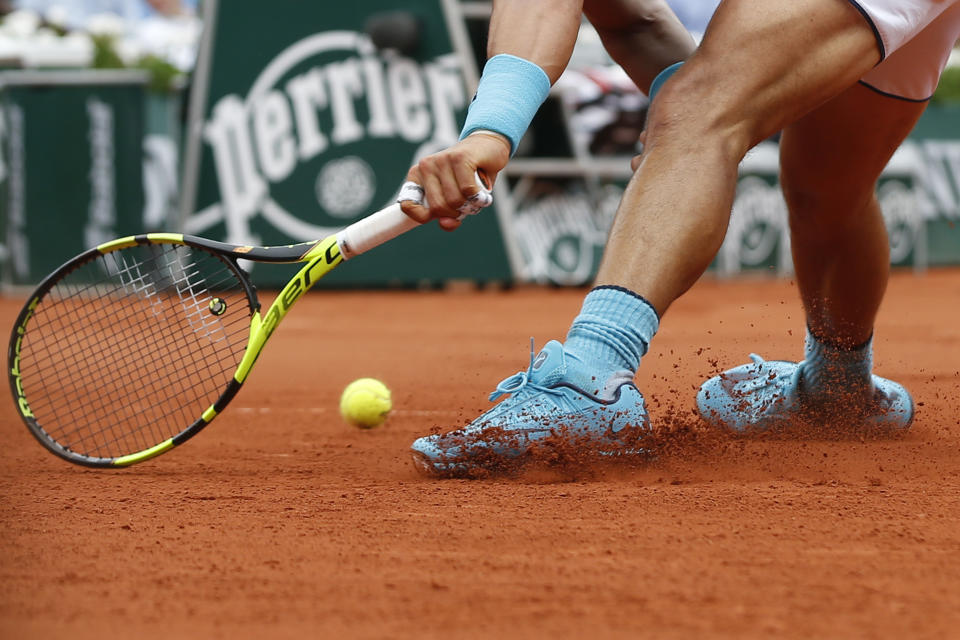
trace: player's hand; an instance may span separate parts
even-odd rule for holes
[[[409,170],[406,179],[423,187],[426,206],[414,201],[401,201],[401,209],[409,216],[422,224],[435,218],[444,230],[455,230],[460,224],[458,208],[479,191],[475,176],[477,170],[485,174],[491,186],[497,175],[506,165],[510,157],[510,144],[507,139],[496,134],[479,133],[472,135],[443,151],[425,157]]]

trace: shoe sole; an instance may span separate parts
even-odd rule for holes
[[[420,452],[414,451],[411,453],[414,466],[422,475],[434,477],[439,477],[441,473],[434,465],[427,456]]]
[[[436,478],[466,478],[482,476],[487,477],[506,476],[520,472],[525,467],[536,462],[525,456],[520,456],[516,458],[504,459],[495,469],[482,465],[471,465],[467,462],[454,462],[446,463],[433,461],[424,453],[414,450],[411,454],[412,461],[416,470],[424,476]],[[639,448],[626,450],[588,450],[584,452],[587,456],[592,456],[594,462],[631,462],[640,460],[651,461],[656,457],[653,452],[647,449]],[[590,461],[585,458],[581,463]]]

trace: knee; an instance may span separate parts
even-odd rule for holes
[[[596,29],[601,33],[629,33],[633,35],[657,35],[657,30],[662,28],[663,23],[672,20],[676,20],[666,0],[617,0],[613,2],[606,0],[586,0],[583,5],[584,11]]]
[[[815,166],[793,167],[788,164],[781,166],[780,184],[787,207],[791,232],[795,235],[817,235],[824,238],[824,229],[829,229],[833,235],[847,227],[859,225],[865,213],[876,201],[873,185],[859,185],[846,182],[839,176],[822,174]]]
[[[829,217],[828,211],[831,201],[829,194],[831,190],[810,168],[793,168],[781,158],[781,169],[779,179],[780,186],[787,208],[790,228],[793,235],[820,234]]]
[[[635,0],[631,2],[624,2],[623,5],[626,9],[627,14],[631,17],[633,22],[632,26],[649,36],[658,36],[665,23],[677,21],[667,1],[663,0]]]
[[[795,166],[781,154],[780,163],[779,183],[786,204],[791,217],[809,218],[822,208],[822,204],[828,200],[824,196],[826,190],[822,179],[815,175],[810,167]]]
[[[751,116],[748,102],[720,88],[709,66],[692,59],[683,66],[659,92],[649,111],[646,129],[646,147],[678,147],[686,153],[717,153],[733,162],[739,162],[754,143],[756,125]]]

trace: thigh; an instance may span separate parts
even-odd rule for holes
[[[781,182],[790,210],[803,209],[836,212],[859,210],[858,204],[872,197],[877,179],[893,154],[912,129],[927,104],[883,95],[861,84],[855,84],[847,90],[809,113],[785,129],[780,142],[781,168]]]
[[[717,9],[698,50],[664,88],[652,109],[649,136],[656,136],[657,122],[681,120],[681,127],[735,129],[746,139],[738,141],[749,146],[774,133],[849,87],[880,61],[880,50],[871,25],[859,11],[846,0],[783,0],[760,2],[753,0],[724,0]]]

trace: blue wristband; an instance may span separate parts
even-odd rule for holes
[[[546,99],[550,90],[550,80],[544,70],[534,63],[509,54],[499,54],[489,59],[485,65],[474,99],[469,108],[465,123],[460,136],[461,140],[476,130],[489,130],[503,135],[511,142],[511,154],[515,152],[521,139],[539,108]]]
[[[655,96],[665,83],[684,63],[681,61],[668,66],[657,75],[651,84],[648,96],[651,102]]]

